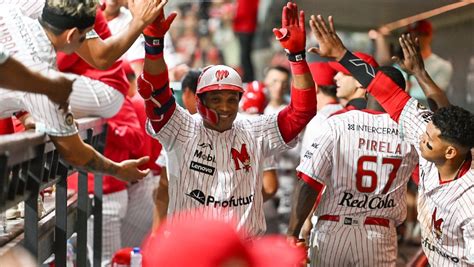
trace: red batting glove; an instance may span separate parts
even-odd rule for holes
[[[154,22],[149,25],[143,30],[143,34],[146,36],[150,37],[159,38],[164,37],[165,33],[169,30],[171,24],[174,20],[176,18],[177,14],[176,12],[172,12],[165,20],[164,13],[165,12],[161,12],[161,14],[156,18]]]
[[[305,52],[306,40],[306,34],[304,22],[305,20],[304,11],[300,11],[298,14],[298,9],[296,3],[289,2],[286,6],[283,7],[282,14],[282,27],[279,29],[274,28],[273,32],[277,40],[279,40],[283,48],[290,54],[294,54],[298,53]]]

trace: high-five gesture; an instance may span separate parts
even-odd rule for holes
[[[338,61],[345,55],[346,49],[342,42],[335,32],[334,24],[332,16],[329,16],[329,27],[321,15],[316,16],[312,15],[309,23],[313,34],[319,43],[319,48],[313,47],[308,50],[308,52],[312,52],[324,57],[332,58]]]
[[[392,57],[392,60],[396,63],[406,72],[412,74],[419,74],[424,71],[424,63],[421,54],[418,39],[413,37],[409,34],[404,34],[399,38],[399,42],[403,52],[404,57],[403,60],[395,56]]]
[[[280,29],[273,28],[274,34],[277,40],[279,40],[282,46],[288,54],[303,54],[304,57],[306,39],[306,34],[304,22],[305,20],[304,11],[298,12],[298,8],[296,4],[290,1],[282,10],[282,25]]]

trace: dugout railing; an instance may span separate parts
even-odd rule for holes
[[[67,240],[75,232],[77,233],[76,260],[76,266],[87,266],[87,221],[90,216],[94,215],[94,251],[93,266],[100,266],[101,257],[102,219],[102,175],[95,175],[94,188],[94,198],[89,197],[86,171],[75,169],[62,159],[47,135],[30,131],[21,133],[0,136],[0,213],[24,201],[24,219],[21,227],[6,229],[8,233],[0,236],[0,255],[15,246],[22,246],[28,250],[36,260],[38,264],[41,264],[54,253],[55,261],[55,266],[66,266],[67,248]],[[92,146],[102,153],[105,142],[106,130],[106,120],[94,118],[77,119],[79,134],[84,141]],[[38,198],[41,191],[55,185],[54,202],[54,209],[40,219],[38,216]],[[67,177],[78,170],[78,192],[71,194],[67,189]]]

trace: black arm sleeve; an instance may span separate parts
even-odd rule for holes
[[[365,88],[367,88],[371,82],[375,77],[376,71],[373,66],[372,66],[363,60],[359,58],[353,54],[348,50],[343,57],[339,62],[342,66],[346,68],[359,83]]]

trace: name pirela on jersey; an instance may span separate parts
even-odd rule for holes
[[[325,191],[316,211],[316,216],[327,215],[360,216],[382,217],[393,220],[397,226],[406,218],[406,186],[411,173],[417,162],[417,156],[413,147],[408,143],[401,140],[397,124],[390,118],[388,114],[354,110],[330,117],[325,123],[302,158],[301,163],[297,170],[325,185]]]

